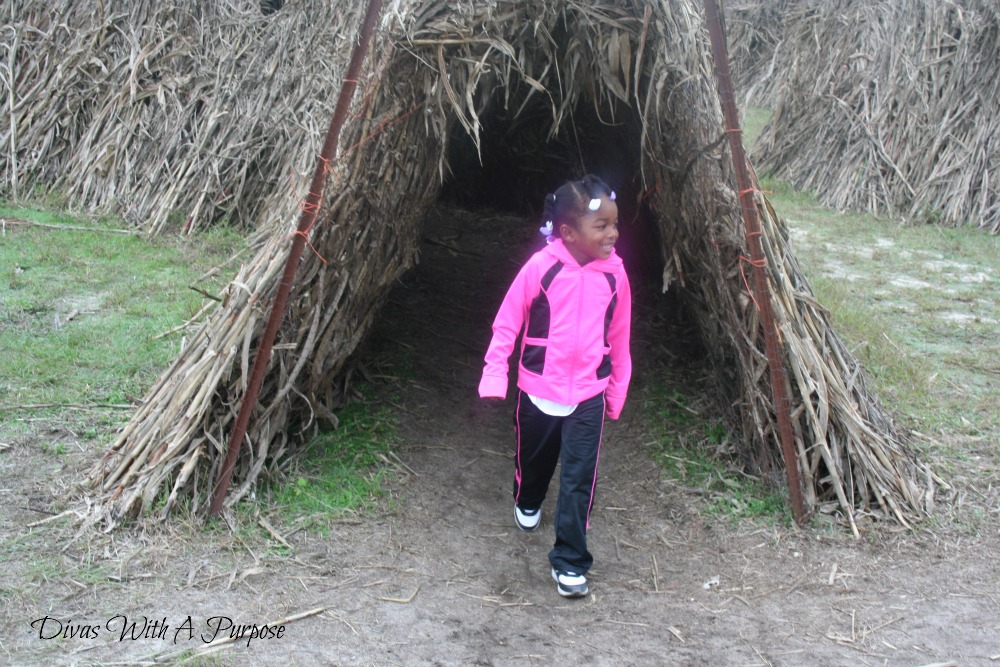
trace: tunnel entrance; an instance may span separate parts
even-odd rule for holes
[[[548,136],[552,125],[552,111],[543,97],[536,94],[515,117],[514,111],[501,108],[495,101],[482,117],[481,148],[478,152],[473,141],[460,125],[456,124],[449,138],[448,159],[450,170],[442,189],[441,201],[471,210],[494,210],[523,215],[527,224],[539,221],[544,197],[568,180],[592,173],[599,176],[615,189],[618,196],[620,238],[616,249],[636,282],[657,281],[662,274],[663,260],[659,253],[661,245],[653,216],[645,202],[639,159],[641,153],[639,121],[631,109],[620,104],[604,115],[599,115],[592,105],[583,104],[572,110],[570,121],[562,124],[555,136]]]
[[[480,150],[458,123],[449,137],[446,177],[438,201],[422,222],[420,262],[397,283],[366,341],[361,356],[377,366],[397,367],[400,362],[426,384],[428,403],[441,403],[451,410],[467,410],[478,401],[476,392],[494,316],[508,286],[526,259],[545,245],[538,230],[544,197],[567,180],[594,172],[618,192],[620,238],[615,248],[625,263],[633,290],[632,352],[635,369],[632,386],[651,381],[670,383],[673,378],[684,377],[682,391],[696,390],[691,377],[705,378],[707,357],[693,314],[686,308],[681,289],[675,284],[666,293],[662,289],[663,262],[658,227],[642,191],[638,121],[629,107],[619,106],[612,117],[598,115],[592,107],[574,108],[572,122],[564,123],[556,136],[548,137],[552,113],[540,97],[517,115],[496,107],[483,114]],[[512,359],[508,403],[516,387],[516,361]]]

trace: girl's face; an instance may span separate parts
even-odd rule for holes
[[[581,266],[595,259],[607,260],[611,255],[615,244],[618,239],[618,209],[614,201],[605,196],[601,198],[599,208],[595,211],[588,210],[578,219],[576,227],[566,224],[561,225],[561,233],[564,244]]]

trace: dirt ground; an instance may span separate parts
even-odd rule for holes
[[[512,401],[490,409],[475,395],[491,319],[504,289],[533,242],[534,227],[518,218],[442,210],[428,228],[420,265],[390,296],[389,309],[363,352],[374,376],[385,356],[406,357],[413,373],[372,387],[368,398],[393,405],[402,442],[393,450],[400,463],[388,482],[389,496],[375,513],[340,520],[328,537],[283,524],[261,508],[270,532],[262,530],[213,531],[181,519],[165,525],[148,522],[108,535],[86,535],[63,550],[75,530],[64,520],[29,528],[57,504],[57,495],[99,455],[99,446],[82,443],[75,426],[36,420],[0,447],[0,537],[5,557],[0,575],[0,663],[19,665],[164,663],[286,665],[850,665],[1000,665],[1000,536],[997,529],[999,473],[993,458],[958,463],[953,495],[939,499],[940,516],[913,532],[890,525],[868,526],[860,543],[840,527],[817,524],[805,529],[709,519],[701,495],[666,476],[652,464],[648,422],[650,365],[643,356],[656,341],[637,326],[635,380],[622,420],[607,427],[589,543],[596,559],[589,598],[567,601],[557,595],[547,567],[554,489],[544,508],[542,531],[527,535],[514,529],[511,496]],[[232,641],[204,655],[213,625],[229,623],[283,625],[282,635]],[[69,453],[60,459],[45,455],[43,446],[54,441],[66,443]],[[123,616],[135,626],[142,638],[122,637]],[[648,307],[637,301],[635,319],[650,318]]]

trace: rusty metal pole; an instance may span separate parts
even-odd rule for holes
[[[785,385],[786,373],[777,336],[767,276],[765,270],[766,258],[763,252],[760,237],[762,233],[746,156],[743,145],[719,6],[716,0],[704,0],[706,16],[713,52],[721,105],[727,128],[745,231],[746,240],[750,250],[755,300],[760,311],[774,404],[794,519],[798,525],[803,525],[808,514],[805,504],[801,482],[798,457],[791,424],[790,404]]]
[[[381,10],[382,0],[370,0],[341,88],[337,102],[301,213],[296,233],[293,238],[283,275],[273,302],[269,318],[258,348],[247,386],[228,446],[223,464],[220,468],[209,510],[210,517],[220,512],[231,481],[232,474],[271,355],[275,338],[283,316],[307,238],[308,233],[317,217],[330,164],[334,158],[340,133],[356,88],[361,69],[375,25]]]

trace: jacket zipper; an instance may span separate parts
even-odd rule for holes
[[[570,370],[571,370],[567,389],[568,393],[565,400],[566,405],[573,403],[571,399],[575,381],[575,369],[580,350],[579,342],[582,323],[582,316],[584,301],[584,272],[581,268],[579,272],[578,289],[578,298],[577,321],[574,330],[574,344]]]

